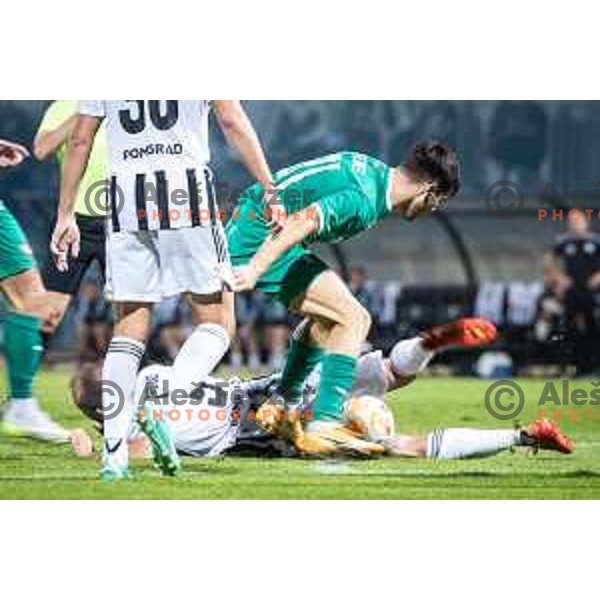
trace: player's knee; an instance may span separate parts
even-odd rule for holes
[[[342,323],[346,326],[357,332],[360,337],[366,338],[370,330],[372,322],[371,314],[367,310],[359,301],[355,300],[352,302],[347,304],[342,312]]]
[[[366,338],[370,331],[372,324],[372,318],[370,313],[364,306],[357,302],[358,306],[356,310],[356,320],[358,327],[361,332],[361,337]]]

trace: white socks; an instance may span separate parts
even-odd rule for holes
[[[209,323],[198,325],[182,347],[174,362],[173,368],[174,382],[178,389],[182,389],[189,393],[194,389],[193,384],[203,380],[212,373],[227,351],[230,344],[230,338],[226,330],[218,324]]]
[[[501,451],[520,444],[520,431],[513,429],[491,430],[481,430],[461,428],[437,430],[427,435],[427,457],[441,459],[456,459],[487,456],[495,454]]]
[[[127,468],[128,462],[127,440],[133,418],[134,406],[134,390],[140,363],[145,351],[145,344],[133,339],[124,337],[114,337],[110,344],[103,368],[102,402],[105,416],[104,423],[104,450],[103,459],[105,467],[120,470]]]
[[[423,348],[422,343],[422,338],[418,337],[407,340],[403,340],[397,343],[393,348],[390,354],[391,365],[396,375],[407,377],[416,375],[422,371],[428,364],[434,356],[434,352]]]

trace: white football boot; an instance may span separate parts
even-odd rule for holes
[[[7,435],[15,437],[25,437],[53,443],[68,443],[70,439],[69,432],[51,419],[49,415],[41,409],[36,399],[32,398],[24,400],[10,400],[5,409],[1,424],[2,431]]]

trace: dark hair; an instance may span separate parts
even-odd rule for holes
[[[459,189],[460,170],[457,152],[444,142],[437,140],[424,140],[416,143],[409,153],[402,166],[419,180],[435,182],[438,191],[448,197],[455,196]]]

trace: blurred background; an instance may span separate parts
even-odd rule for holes
[[[600,320],[600,281],[593,281],[600,268],[600,242],[596,248],[600,202],[600,102],[552,101],[256,101],[245,103],[274,169],[341,149],[369,153],[395,166],[414,142],[423,137],[440,137],[459,149],[463,166],[462,189],[445,212],[409,225],[394,218],[352,242],[319,250],[342,275],[375,317],[369,343],[386,349],[398,338],[464,315],[488,316],[503,332],[497,346],[483,355],[459,351],[440,358],[433,371],[498,375],[575,372],[584,375],[600,372],[600,354],[596,350]],[[20,167],[0,174],[0,195],[25,228],[40,264],[45,262],[59,185],[58,166],[51,160],[41,163],[32,159]],[[257,293],[237,297],[239,336],[228,359],[230,365],[262,370],[279,367],[293,321],[279,304]],[[111,310],[103,299],[99,272],[93,269],[49,350],[47,361],[62,361],[102,352],[110,336]],[[170,361],[191,328],[186,308],[175,300],[165,302],[156,310],[152,352],[159,360]],[[49,101],[0,101],[0,137],[30,146]],[[228,192],[250,183],[245,170],[231,153],[217,127],[212,128],[213,168],[219,181],[223,205],[230,201]],[[589,227],[573,228],[570,209],[589,210],[584,216]],[[540,210],[547,210],[548,216],[540,220]]]

